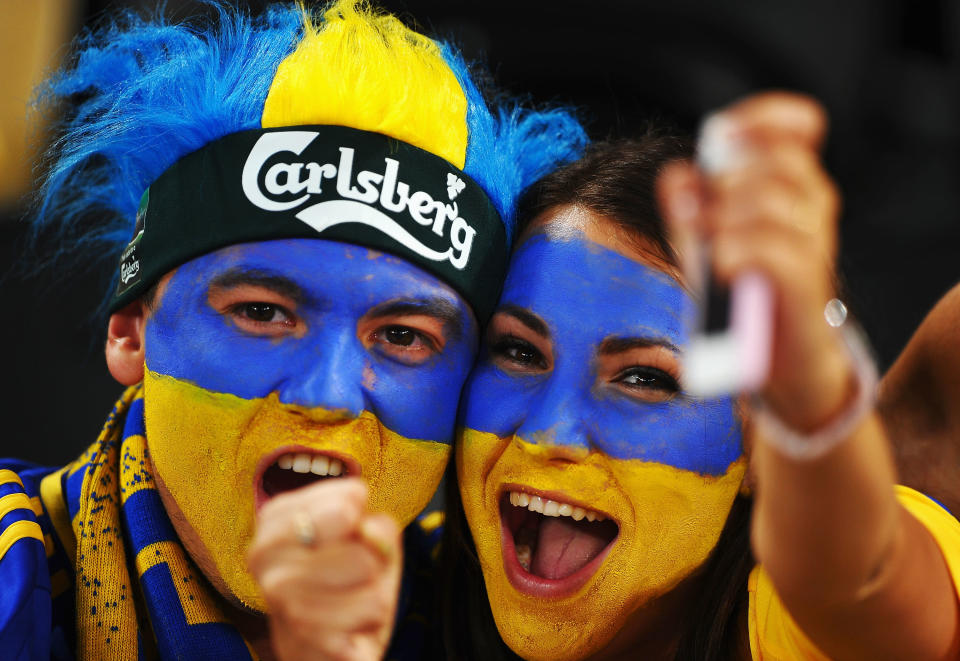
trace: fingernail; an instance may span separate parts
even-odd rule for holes
[[[700,129],[697,147],[697,162],[703,171],[710,175],[715,175],[735,169],[743,165],[746,158],[743,140],[738,126],[729,116],[723,113],[714,113],[705,119]]]

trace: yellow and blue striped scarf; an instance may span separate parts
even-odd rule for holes
[[[0,462],[0,494],[10,492],[7,530],[0,541],[0,560],[6,560],[7,580],[15,583],[0,601],[0,622],[9,629],[0,629],[0,649],[12,649],[11,644],[38,652],[31,658],[84,659],[256,659],[254,652],[218,606],[222,601],[197,568],[178,539],[160,499],[150,463],[143,417],[142,385],[129,387],[114,407],[96,441],[75,461],[56,471],[17,460]],[[440,514],[434,511],[407,528],[404,535],[404,572],[399,596],[397,626],[386,659],[422,659],[432,632],[433,561],[439,536]],[[2,551],[23,539],[41,541],[42,548],[22,547],[21,558]]]
[[[164,509],[153,476],[146,443],[141,385],[129,388],[115,406],[96,442],[77,460],[67,467],[63,484],[76,547],[76,569],[75,594],[78,656],[82,659],[256,659],[248,644],[217,605],[217,597],[181,544]]]

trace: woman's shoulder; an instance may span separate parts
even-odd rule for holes
[[[930,497],[909,487],[897,485],[896,490],[898,500],[903,507],[926,528],[936,542],[943,556],[955,586],[960,594],[960,521],[942,504]]]
[[[781,661],[829,661],[829,657],[822,652],[805,635],[789,614],[779,598],[771,580],[761,565],[757,565],[751,572],[748,582],[748,628],[752,661],[774,660]],[[941,504],[920,492],[898,484],[895,488],[899,503],[931,533],[940,548],[949,569],[955,585],[960,593],[960,522]]]

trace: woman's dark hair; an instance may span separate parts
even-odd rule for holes
[[[660,129],[651,128],[639,139],[596,143],[588,147],[583,157],[541,178],[525,191],[519,203],[516,230],[518,238],[534,219],[553,207],[575,205],[605,217],[626,230],[628,235],[655,251],[657,257],[674,264],[676,258],[658,210],[654,191],[657,176],[666,163],[688,157],[691,153],[689,141]]]
[[[523,196],[518,211],[518,237],[535,217],[554,207],[576,205],[603,216],[623,227],[646,250],[653,250],[659,258],[676,265],[676,258],[657,208],[654,189],[657,176],[666,163],[690,156],[690,142],[662,129],[652,129],[639,139],[612,141],[592,145],[580,160],[562,167],[535,183]],[[462,660],[519,659],[502,641],[492,615],[478,559],[459,494],[455,468],[451,462],[446,478],[446,514],[437,587],[440,592],[437,602],[442,630],[442,658]],[[701,570],[700,598],[687,619],[689,627],[682,637],[676,659],[686,661],[726,660],[740,644],[740,620],[746,608],[748,575],[754,564],[749,545],[750,500],[739,495],[735,501],[715,549]]]

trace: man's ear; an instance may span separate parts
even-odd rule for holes
[[[112,376],[121,384],[127,386],[140,382],[144,378],[145,330],[147,311],[145,304],[140,300],[136,300],[110,316],[105,351],[108,368]]]

